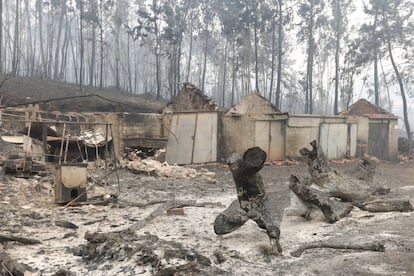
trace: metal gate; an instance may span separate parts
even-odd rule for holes
[[[357,124],[320,124],[320,135],[319,142],[325,154],[328,159],[336,159],[346,157],[355,157],[356,153],[357,143]]]
[[[166,161],[171,164],[185,164],[200,163],[213,162],[217,161],[217,126],[218,114],[214,112],[207,112],[205,113],[178,113],[172,115],[170,132],[168,138],[166,153]]]
[[[384,123],[385,122],[369,122],[368,150],[368,154],[375,156],[381,159],[388,159],[388,142],[389,124],[388,122]]]
[[[285,158],[285,121],[256,121],[255,126],[255,146],[257,146],[264,150],[267,154],[267,161],[282,160]]]

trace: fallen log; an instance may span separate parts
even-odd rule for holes
[[[277,255],[283,253],[279,242],[280,230],[280,226],[282,219],[282,212],[276,208],[275,202],[271,200],[269,196],[265,191],[262,176],[258,173],[263,166],[266,159],[266,153],[258,147],[249,148],[241,157],[239,154],[233,154],[227,161],[236,186],[238,201],[233,201],[230,206],[215,219],[214,226],[215,233],[219,235],[226,234],[235,230],[242,226],[248,219],[254,220],[260,228],[265,229],[270,240],[273,252]]]
[[[343,249],[348,250],[369,251],[373,251],[384,252],[385,250],[385,246],[383,242],[378,242],[359,244],[347,244],[332,242],[313,242],[315,243],[310,243],[302,245],[297,249],[293,251],[290,255],[294,257],[300,257],[302,253],[306,250],[310,249],[321,248]]]
[[[332,223],[337,221],[348,214],[352,210],[353,206],[352,204],[344,202],[340,202],[330,198],[328,193],[318,190],[307,183],[301,183],[297,177],[292,175],[289,181],[289,187],[302,201],[309,202],[315,205],[321,210],[328,222]]]
[[[16,236],[12,235],[0,234],[0,243],[13,241],[11,242],[17,242],[28,245],[41,244],[41,242],[40,240],[28,238]]]
[[[360,203],[361,204],[356,204],[356,206],[365,211],[374,212],[391,212],[395,211],[402,212],[409,212],[414,210],[414,209],[409,200],[375,200],[377,201],[372,201]]]

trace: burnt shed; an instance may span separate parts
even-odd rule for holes
[[[382,108],[371,103],[365,99],[360,99],[349,107],[349,108],[341,112],[340,115],[347,116],[353,116],[357,118],[358,124],[358,149],[360,150],[361,154],[366,153],[369,155],[375,156],[381,159],[390,160],[396,159],[398,154],[398,117]]]
[[[195,112],[206,111],[217,111],[217,105],[210,97],[206,95],[199,89],[191,83],[184,83],[182,88],[179,93],[175,96],[171,102],[167,104],[162,113],[181,112],[186,112],[191,111]]]
[[[164,124],[168,130],[168,140],[166,150],[166,162],[173,164],[186,164],[197,163],[216,162],[218,151],[219,115],[216,103],[199,89],[190,83],[184,83],[182,89],[172,101],[163,109],[163,118]]]
[[[223,147],[224,157],[229,156],[234,152],[242,153],[248,148],[254,146],[258,146],[266,152],[268,161],[281,160],[285,159],[285,145],[286,123],[288,116],[286,113],[281,113],[272,103],[256,92],[252,92],[242,97],[241,101],[225,112],[222,119],[223,131]]]

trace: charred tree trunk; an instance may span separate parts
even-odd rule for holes
[[[258,147],[254,147],[249,149],[241,156],[237,154],[233,154],[227,161],[233,176],[237,191],[238,202],[235,201],[222,213],[215,219],[214,227],[216,234],[221,235],[232,232],[242,226],[248,219],[252,219],[257,223],[259,227],[265,229],[270,240],[272,248],[275,254],[280,254],[282,251],[279,243],[280,227],[283,210],[278,210],[275,206],[275,202],[265,191],[262,176],[258,173],[263,166],[266,159],[266,153]]]
[[[302,201],[309,202],[315,205],[321,210],[328,222],[332,223],[337,221],[348,214],[353,208],[353,205],[349,203],[340,202],[330,198],[328,193],[319,190],[311,186],[307,183],[301,183],[297,177],[291,175],[289,187]]]
[[[385,194],[389,192],[389,188],[385,188],[377,185],[375,180],[376,164],[370,160],[365,158],[361,159],[354,170],[350,174],[344,175],[332,170],[322,149],[316,141],[311,141],[312,150],[305,148],[301,149],[300,153],[304,158],[308,166],[310,177],[300,181],[296,176],[291,175],[289,187],[295,194],[300,199],[306,203],[310,203],[317,206],[321,210],[328,221],[332,223],[347,215],[352,209],[354,205],[363,210],[374,212],[405,211],[413,211],[413,208],[409,201],[401,200],[386,200],[370,201],[373,194]],[[340,201],[333,198],[341,199]]]

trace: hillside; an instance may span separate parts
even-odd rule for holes
[[[137,113],[160,112],[166,102],[154,100],[144,95],[133,95],[125,92],[117,91],[114,89],[102,89],[91,87],[85,87],[80,91],[79,86],[63,82],[50,80],[29,78],[16,76],[11,78],[1,74],[0,81],[4,83],[0,88],[1,106],[15,106],[16,104],[46,101],[40,105],[47,110],[57,110],[61,112],[122,112]]]

